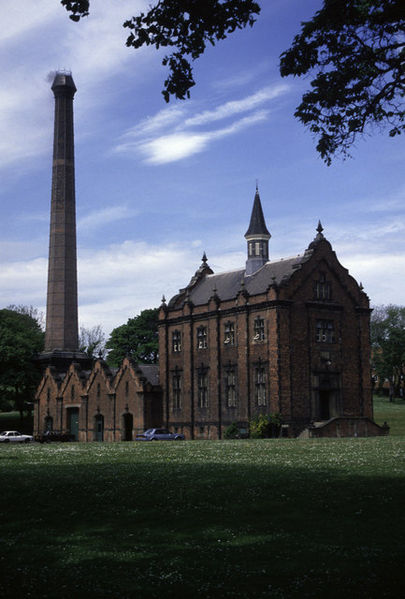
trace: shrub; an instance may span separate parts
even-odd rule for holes
[[[279,414],[259,414],[259,415],[250,420],[249,426],[250,434],[251,438],[271,438],[278,437],[280,432],[281,420]]]
[[[224,438],[227,439],[236,439],[240,437],[240,433],[239,428],[236,422],[234,422],[231,424],[225,429],[224,434]]]

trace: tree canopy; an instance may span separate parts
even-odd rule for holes
[[[127,356],[141,363],[156,363],[158,359],[158,316],[159,308],[143,310],[139,315],[133,318],[129,319],[127,323],[116,328],[112,331],[105,347],[110,350],[107,357],[108,363],[112,366],[119,366],[123,359]]]
[[[405,307],[396,305],[382,305],[374,308],[371,318],[371,340],[373,351],[373,363],[375,371],[378,376],[381,383],[387,379],[398,389],[405,362]]]
[[[34,355],[43,350],[44,342],[44,334],[36,319],[28,314],[8,309],[1,309],[0,314],[0,409],[9,409],[13,406],[22,412],[25,401],[31,401],[41,378],[41,372],[35,365],[33,361]]]
[[[357,135],[365,133],[369,125],[388,126],[390,136],[399,135],[405,126],[404,96],[405,92],[405,5],[403,0],[324,0],[323,8],[317,12],[311,21],[303,23],[301,33],[296,36],[290,49],[281,55],[280,71],[282,76],[292,75],[299,76],[315,72],[315,76],[311,83],[311,90],[304,94],[300,105],[296,109],[295,116],[314,133],[318,141],[316,148],[328,165],[336,151],[346,156]]]
[[[312,74],[311,89],[305,93],[294,114],[317,138],[317,150],[328,166],[335,154],[349,155],[349,149],[358,137],[371,130],[372,125],[382,128],[388,127],[390,136],[394,137],[402,132],[405,126],[404,96],[405,92],[405,4],[403,0],[324,0],[323,6],[310,21],[303,23],[301,31],[294,39],[291,47],[280,55],[280,72],[282,77]],[[208,43],[214,45],[238,29],[253,25],[260,12],[260,5],[253,0],[156,0],[147,12],[130,18],[122,25],[131,31],[125,44],[136,49],[143,46],[168,47],[173,49],[161,62],[170,69],[162,93],[167,103],[172,95],[180,100],[190,97],[190,88],[195,85],[191,63],[203,54]],[[89,15],[90,0],[61,0],[73,21]]]

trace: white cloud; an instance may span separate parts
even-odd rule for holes
[[[38,0],[34,3],[30,0],[2,0],[2,24],[0,36],[0,69],[2,73],[2,86],[0,92],[0,168],[4,169],[19,161],[19,167],[32,168],[35,161],[52,147],[52,121],[53,99],[46,77],[50,70],[64,68],[71,69],[80,94],[80,101],[75,105],[76,122],[80,123],[78,127],[79,137],[84,136],[91,125],[91,116],[95,108],[106,101],[106,95],[95,91],[110,78],[122,72],[130,61],[137,64],[133,77],[142,76],[140,66],[146,54],[142,52],[132,53],[125,47],[126,31],[121,27],[124,20],[147,6],[146,0],[122,0],[118,3],[97,0],[91,3],[90,16],[74,24],[58,1]]]
[[[124,139],[129,139],[147,136],[163,130],[169,126],[174,124],[175,125],[179,123],[186,112],[185,107],[176,105],[174,105],[160,111],[153,116],[148,117],[139,122],[136,126],[128,130],[122,137]]]
[[[289,87],[283,83],[272,86],[267,86],[242,99],[229,101],[212,109],[199,112],[193,116],[186,117],[195,105],[191,102],[186,106],[173,106],[160,111],[127,130],[122,136],[114,151],[127,154],[131,152],[143,155],[145,162],[149,164],[164,164],[181,160],[203,151],[214,141],[235,134],[259,122],[267,120],[270,112],[267,108],[256,110],[259,106],[267,104],[287,91]],[[248,113],[245,117],[235,121],[226,127],[206,131],[196,128],[233,117],[242,113]]]
[[[180,160],[186,158],[202,151],[207,145],[210,139],[210,134],[205,133],[199,134],[195,134],[184,132],[160,137],[144,143],[137,144],[136,148],[145,156],[147,163],[154,164],[163,164]]]
[[[280,95],[286,92],[290,87],[285,84],[265,87],[254,94],[240,100],[236,100],[230,101],[220,106],[213,110],[207,110],[187,119],[184,124],[185,127],[197,126],[231,117],[236,114],[253,110],[262,104],[276,98]]]
[[[153,164],[164,164],[177,161],[189,157],[206,149],[209,143],[215,140],[226,137],[230,135],[238,133],[244,129],[262,121],[267,120],[268,116],[268,111],[262,110],[256,112],[233,123],[228,127],[216,130],[198,133],[185,130],[166,135],[161,136],[151,140],[141,141],[131,141],[120,144],[116,149],[117,152],[127,152],[135,150],[143,155],[146,163]]]
[[[101,228],[114,222],[135,217],[139,212],[124,205],[122,206],[117,205],[112,207],[103,208],[99,208],[79,218],[77,224],[78,230],[82,230],[87,232]]]

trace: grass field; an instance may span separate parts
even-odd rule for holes
[[[183,597],[275,597],[353,598],[400,597],[405,583],[405,435],[366,439],[203,441],[172,443],[73,444],[0,446],[1,507],[0,582],[2,597],[88,598]]]
[[[405,435],[405,400],[397,398],[390,402],[387,397],[382,397],[374,396],[374,418],[377,423],[381,425],[385,421],[390,425],[390,435]]]

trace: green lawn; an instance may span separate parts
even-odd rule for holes
[[[389,401],[388,397],[382,397],[374,396],[374,418],[377,423],[382,424],[386,421],[390,427],[390,435],[405,435],[405,400],[397,398],[392,402]]]
[[[363,439],[207,441],[160,443],[73,444],[0,446],[1,507],[0,582],[8,597],[72,598],[167,597],[271,597],[357,598],[400,597],[405,583],[404,555],[405,521],[405,435]]]

